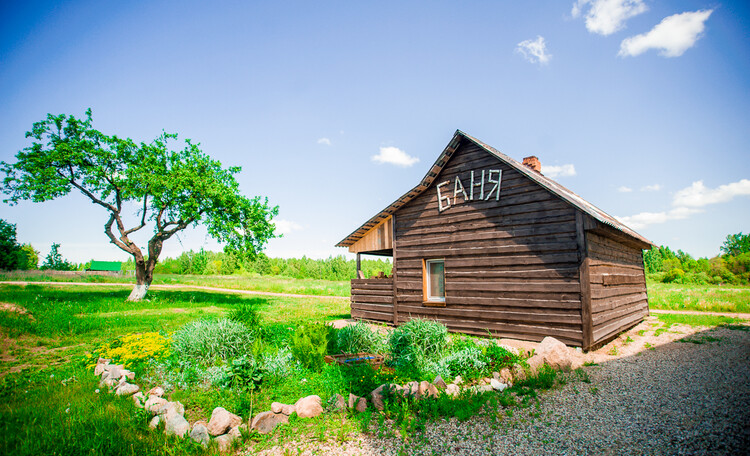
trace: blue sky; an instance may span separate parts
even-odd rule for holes
[[[228,165],[243,166],[239,180],[246,195],[265,195],[280,208],[278,226],[286,235],[269,243],[268,255],[325,257],[347,251],[333,245],[414,185],[424,174],[458,128],[515,158],[537,155],[546,173],[608,213],[619,217],[653,242],[679,248],[697,256],[714,256],[727,234],[750,230],[750,9],[745,2],[625,0],[517,2],[162,2],[2,2],[0,15],[0,160],[13,161],[15,153],[29,145],[23,134],[48,113],[81,114],[91,106],[96,129],[146,142],[165,130],[201,142],[204,151]],[[17,224],[19,241],[32,243],[44,256],[54,240],[70,260],[128,258],[103,235],[104,213],[76,193],[54,202],[0,207],[0,217]],[[184,249],[220,248],[199,229],[167,242],[163,255],[176,256]]]

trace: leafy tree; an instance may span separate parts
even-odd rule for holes
[[[16,239],[16,225],[9,223],[4,220],[0,219],[0,269],[9,270],[13,270],[18,268],[18,253],[20,247]]]
[[[726,255],[738,256],[739,255],[750,252],[750,234],[744,234],[741,232],[736,234],[728,235],[721,248],[721,251]]]
[[[33,270],[38,268],[39,258],[39,252],[35,250],[31,244],[22,244],[18,252],[18,269],[25,270]]]
[[[1,163],[1,169],[5,176],[2,190],[9,197],[4,201],[14,204],[22,200],[42,202],[64,196],[75,190],[106,211],[108,217],[103,230],[112,243],[134,257],[136,284],[128,300],[138,301],[144,297],[153,279],[153,272],[165,241],[190,226],[204,224],[212,237],[225,244],[225,250],[238,252],[251,257],[261,250],[274,233],[275,226],[270,221],[278,212],[278,207],[269,207],[267,199],[251,198],[242,195],[234,175],[240,171],[239,167],[223,168],[220,162],[213,160],[188,139],[181,150],[172,151],[169,144],[177,138],[176,134],[163,133],[150,143],[137,143],[132,140],[107,135],[93,128],[90,108],[82,120],[70,115],[48,115],[46,119],[36,123],[25,136],[33,140],[32,145],[19,152],[15,163]],[[154,226],[145,255],[130,237],[148,225]],[[129,224],[125,220],[128,202],[138,207],[135,221]]]
[[[59,251],[60,244],[54,242],[51,247],[50,251],[46,257],[41,269],[48,270],[70,271],[75,269],[75,265],[74,265],[63,258]]]

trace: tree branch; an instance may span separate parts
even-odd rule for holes
[[[147,205],[148,195],[145,195],[144,200],[142,216],[140,225],[138,226],[125,231],[122,235],[126,236],[134,232],[139,230],[145,226],[146,225],[146,221]]]
[[[62,177],[67,179],[70,183],[81,191],[85,195],[91,199],[94,203],[99,205],[109,210],[113,213],[120,213],[114,206],[99,199],[89,191],[75,181],[73,175],[72,168],[70,177],[66,176],[57,169],[57,173]]]

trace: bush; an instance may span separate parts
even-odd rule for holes
[[[440,360],[436,365],[435,373],[448,378],[454,377],[460,375],[466,378],[474,378],[481,375],[487,366],[487,364],[483,359],[482,351],[477,346],[466,347],[454,352]],[[449,373],[449,376],[444,375]]]
[[[226,361],[245,353],[255,338],[253,332],[243,324],[224,318],[214,320],[202,319],[186,324],[172,335],[172,346],[175,357],[188,358],[203,363],[213,363],[220,359]]]
[[[288,348],[283,348],[272,354],[264,354],[261,359],[262,361],[262,368],[268,378],[281,379],[288,377],[295,368],[299,365],[291,352]]]
[[[321,324],[311,324],[313,325],[300,326],[296,329],[289,346],[291,351],[294,356],[304,367],[317,372],[321,371],[324,364],[324,358],[327,352],[329,337],[329,328]]]
[[[408,322],[392,331],[388,341],[391,363],[397,366],[412,366],[419,367],[426,361],[439,359],[444,351],[447,341],[447,327],[434,321],[416,319]]]
[[[242,323],[248,327],[254,330],[260,329],[260,318],[255,308],[254,301],[256,300],[249,300],[251,301],[241,303],[230,310],[228,317],[230,320]]]
[[[505,348],[492,342],[483,347],[483,355],[485,362],[487,362],[489,368],[493,370],[499,370],[505,367],[510,367],[522,360],[521,357],[511,352]]]
[[[353,325],[347,326],[338,331],[335,351],[343,353],[357,353],[361,352],[376,353],[384,353],[386,346],[385,341],[385,337],[376,331],[371,330],[369,325],[360,321]]]
[[[685,273],[682,269],[677,268],[673,268],[666,273],[662,279],[662,283],[673,283],[675,282],[680,283]]]
[[[263,372],[259,363],[257,363],[254,357],[245,355],[231,361],[228,365],[228,374],[225,378],[224,387],[230,386],[238,389],[247,390],[254,390],[260,385],[263,379]]]

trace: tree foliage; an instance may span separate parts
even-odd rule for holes
[[[274,236],[274,226],[270,221],[278,212],[278,207],[269,207],[267,199],[249,198],[241,194],[235,176],[240,171],[239,167],[223,168],[220,162],[212,159],[200,149],[199,145],[187,140],[176,151],[171,147],[177,138],[176,134],[163,133],[149,143],[107,135],[93,128],[91,109],[82,120],[70,115],[48,115],[46,119],[36,123],[25,136],[32,139],[32,145],[19,152],[15,163],[2,162],[1,169],[5,176],[2,190],[9,197],[4,201],[13,204],[23,200],[43,202],[64,196],[75,190],[106,211],[108,218],[104,226],[105,233],[112,243],[133,256],[136,267],[136,283],[147,288],[153,278],[153,271],[166,240],[190,226],[205,225],[210,235],[225,245],[225,249],[243,255],[253,256],[262,250],[267,241]],[[154,227],[145,255],[130,236],[148,225]],[[127,220],[133,214],[135,219]]]
[[[38,263],[38,254],[30,244],[18,244],[16,236],[16,225],[0,219],[0,269],[5,270],[22,270],[37,269]]]
[[[741,232],[736,234],[728,235],[721,248],[722,254],[736,256],[750,252],[750,234],[744,234]]]
[[[59,252],[60,244],[54,242],[51,247],[50,251],[46,257],[45,256],[45,260],[40,269],[47,270],[70,271],[75,270],[76,266],[63,258],[61,253]]]
[[[690,255],[680,250],[674,251],[665,246],[656,247],[644,252],[644,268],[650,279],[667,283],[728,284],[745,284],[750,283],[750,236],[739,233],[727,237],[721,249],[724,255],[711,258],[701,258],[695,259]]]

